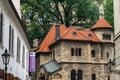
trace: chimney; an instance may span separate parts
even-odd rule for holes
[[[60,25],[58,24],[54,26],[56,27],[56,33],[55,40],[59,40],[60,36]]]

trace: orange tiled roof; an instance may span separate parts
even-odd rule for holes
[[[85,37],[94,42],[101,42],[94,32],[93,32],[89,30],[79,30],[79,32],[85,36]]]
[[[73,40],[88,41],[97,42],[101,42],[94,32],[93,32],[90,30],[78,30],[74,27],[72,26],[68,28],[67,29],[65,25],[60,25],[60,39],[67,40]],[[50,52],[50,50],[49,46],[53,43],[54,43],[56,34],[56,29],[55,25],[53,25],[43,41],[42,42],[38,48],[37,52]],[[113,28],[108,24],[107,23],[104,19],[99,19],[101,20],[97,20],[99,21],[94,25],[92,29],[97,28],[99,28],[99,25],[98,27],[97,25],[104,23],[103,25],[105,26],[109,26],[106,28]],[[100,28],[104,28],[102,27],[100,27]]]
[[[55,29],[55,25],[53,25],[48,33],[45,38],[40,45],[37,51],[38,52],[50,52],[49,45],[55,40],[55,36],[56,32]],[[65,26],[66,25],[60,25],[60,33],[61,33],[67,29]]]
[[[104,18],[100,18],[96,23],[91,29],[104,28],[112,28],[112,27]]]
[[[78,33],[80,32],[76,29],[74,29],[76,28],[72,26],[70,27],[64,32],[60,35],[61,40],[62,39],[73,40],[83,40],[88,41],[90,40],[83,35],[84,34]]]

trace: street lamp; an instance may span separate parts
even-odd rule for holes
[[[7,80],[7,66],[9,63],[10,57],[10,53],[9,55],[6,48],[5,51],[2,55],[3,64],[5,65],[5,80]]]
[[[112,68],[114,64],[115,66],[115,60],[112,61],[111,59],[109,60],[107,66],[108,64],[109,71],[117,74],[120,74],[120,70],[113,70]]]

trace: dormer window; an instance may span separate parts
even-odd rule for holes
[[[103,34],[102,37],[103,40],[111,40],[111,34]]]
[[[77,33],[76,32],[72,32],[73,37],[74,36],[77,36]]]
[[[92,34],[88,34],[88,38],[91,38],[92,36]]]

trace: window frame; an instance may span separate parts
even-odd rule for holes
[[[18,62],[20,63],[20,56],[21,46],[21,42],[18,36],[17,38],[17,57],[16,57]]]
[[[76,72],[73,68],[71,71],[71,80],[76,80]]]
[[[92,75],[92,80],[96,80],[96,74],[94,72]]]
[[[91,57],[94,58],[96,57],[96,51],[95,50],[91,50]]]
[[[0,44],[4,43],[3,42],[3,13],[0,13]]]

